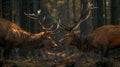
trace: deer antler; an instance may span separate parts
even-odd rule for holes
[[[45,15],[42,21],[41,23],[41,19],[40,21],[39,16],[41,12],[41,10],[38,10],[38,11],[32,14],[29,14],[25,13],[25,15],[26,15],[30,18],[38,21],[39,24],[41,28],[45,33],[45,35],[44,36],[50,40],[54,45],[55,46],[57,46],[57,42],[56,44],[55,42],[52,38],[51,35],[56,33],[59,32],[59,27],[60,27],[58,23],[57,22],[57,26],[55,30],[52,30],[53,26],[52,24],[49,28],[46,28],[43,24],[42,26],[42,22],[44,22],[46,18]]]
[[[62,37],[59,41],[61,43],[64,39],[69,37],[73,37],[75,33],[75,30],[79,27],[81,23],[85,21],[90,17],[91,13],[92,8],[93,9],[92,5],[93,7],[93,4],[89,3],[88,4],[86,11],[83,12],[85,13],[82,13],[79,19],[77,20],[79,21],[75,21],[73,25],[74,26],[67,26],[60,22],[59,21],[60,28],[68,32],[67,34]]]
[[[78,21],[75,21],[73,25],[74,26],[67,26],[59,22],[59,24],[61,27],[61,29],[63,29],[67,31],[73,31],[77,29],[79,27],[80,23],[84,22],[85,21],[90,17],[91,13],[91,9],[93,9],[92,5],[93,6],[91,3],[88,3],[88,7],[86,11],[85,12],[81,14],[80,19],[79,17]]]

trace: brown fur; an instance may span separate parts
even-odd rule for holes
[[[92,50],[96,49],[101,51],[101,55],[106,56],[108,55],[109,51],[109,50],[120,47],[120,25],[105,25],[103,26],[102,26],[91,32],[87,34],[76,33],[72,33],[66,34],[68,36],[65,36],[66,39],[63,45],[71,45],[76,46],[79,50],[86,51]]]
[[[60,44],[65,45],[71,45],[77,47],[79,49],[81,49],[80,41],[81,43],[80,38],[80,32],[78,31],[75,31],[68,33],[63,36],[59,41]]]
[[[26,31],[22,29],[15,23],[1,18],[0,21],[0,47],[2,47],[4,49],[3,54],[6,55],[10,52],[12,48],[21,48],[26,50],[37,49],[38,47],[38,49],[42,47],[43,45],[43,40],[44,38],[45,40],[44,35],[46,33],[42,32],[35,34],[31,34],[31,33]],[[7,59],[7,56],[6,57]]]
[[[103,26],[102,26],[98,28],[94,31],[89,33],[88,36],[88,40],[89,44],[98,49],[102,51],[104,52],[102,52],[104,56],[107,56],[109,50],[116,48],[120,46],[120,25],[105,25]]]

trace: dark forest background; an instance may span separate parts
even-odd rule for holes
[[[87,34],[89,32],[94,30],[99,27],[104,25],[111,24],[115,25],[120,24],[120,0],[0,0],[0,18],[3,18],[12,21],[16,23],[23,29],[32,33],[37,33],[41,31],[43,31],[42,30],[37,22],[31,19],[24,14],[27,13],[33,13],[38,10],[41,10],[40,17],[41,20],[45,15],[46,19],[43,23],[45,27],[48,27],[52,25],[53,24],[57,23],[59,19],[60,19],[63,24],[70,26],[72,26],[74,22],[74,18],[76,20],[78,20],[81,15],[87,8],[87,6],[88,2],[92,3],[95,8],[93,9],[92,10],[91,17],[90,15],[89,19],[84,22],[81,23],[78,30],[79,31],[82,33]],[[57,34],[54,35],[56,36],[53,36],[54,40],[59,40],[66,32],[65,33],[64,31]],[[112,52],[115,53],[119,53],[120,49],[119,48],[116,52]],[[97,59],[93,60],[94,61]],[[23,53],[22,51],[21,53]]]
[[[15,22],[25,30],[30,31],[28,32],[36,33],[40,31],[40,29],[39,24],[34,22],[35,21],[31,19],[24,15],[24,13],[32,13],[36,10],[42,9],[40,10],[42,11],[40,17],[40,18],[44,18],[42,17],[46,16],[46,21],[43,23],[47,26],[50,26],[51,24],[56,23],[58,22],[58,18],[60,18],[62,23],[70,25],[72,25],[73,21],[74,21],[73,19],[77,20],[80,16],[82,12],[84,12],[87,7],[87,3],[90,2],[94,5],[95,9],[92,10],[92,14],[88,20],[82,23],[81,24],[79,30],[84,33],[86,33],[92,30],[93,30],[98,27],[107,24],[119,24],[120,22],[120,13],[119,15],[120,10],[119,5],[120,7],[120,0],[0,0],[0,17],[3,18],[7,19],[11,21]],[[58,37],[55,37],[55,38],[59,37],[62,33],[59,35],[55,35]]]

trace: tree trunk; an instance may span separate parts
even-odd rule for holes
[[[87,34],[91,29],[91,23],[87,21],[90,20],[89,21],[91,20],[89,19],[86,20],[86,21],[82,22],[80,26],[80,30],[81,34],[84,33],[82,34]],[[88,2],[86,1],[88,0],[82,0],[81,3],[82,6],[83,4],[83,8],[81,12],[81,13],[85,13],[83,12],[86,11]],[[90,18],[90,17],[89,16],[89,18]]]
[[[20,18],[20,25],[22,29],[23,27],[23,29],[28,31],[29,29],[28,30],[29,26],[28,18],[29,17],[25,16],[24,12],[28,13],[30,13],[26,11],[30,9],[29,7],[28,9],[28,5],[27,0],[22,1],[24,0],[20,0],[19,3],[20,8],[19,6],[20,12],[19,10],[20,14],[19,12],[20,16],[19,14]]]
[[[118,21],[119,15],[119,10],[118,12],[119,4],[119,0],[113,0],[115,1],[111,0],[111,24],[115,25],[119,23]]]
[[[39,10],[40,8],[40,1],[38,0],[33,0],[33,10]],[[34,27],[34,33],[36,33],[40,31],[40,29],[38,23],[35,22]]]
[[[0,0],[0,18],[2,18],[2,0]]]
[[[2,17],[9,20],[12,20],[12,14],[11,10],[12,12],[12,8],[11,5],[12,7],[11,3],[12,5],[11,0],[7,0],[6,2],[6,0],[2,0],[2,10],[3,14],[2,12]]]
[[[21,11],[17,8],[21,7],[19,5],[19,1],[17,0],[12,0],[12,21],[15,22],[20,25],[20,18],[19,14],[20,16],[19,11]]]
[[[105,21],[104,23],[104,18],[103,5],[103,0],[97,0],[97,8],[98,6],[97,11],[97,16],[98,14],[97,19],[98,17],[96,24],[97,27],[99,27],[103,25],[104,25]]]

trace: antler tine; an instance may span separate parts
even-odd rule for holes
[[[53,30],[53,33],[61,32],[59,30],[60,26],[57,22],[57,26],[55,30]]]
[[[48,28],[45,29],[50,30],[53,28],[53,25],[52,25]]]
[[[88,14],[87,18],[86,16],[85,19],[82,20],[81,22],[82,22],[89,18],[89,17],[91,13],[92,6],[93,4],[88,3],[88,7],[86,13],[85,11],[85,15],[87,12]],[[90,12],[88,12],[88,11],[89,11]]]
[[[41,11],[42,10],[37,10],[39,11],[33,11],[35,12],[31,14],[23,13],[30,18],[35,20],[39,19],[38,16],[40,15]]]
[[[42,24],[40,20],[38,20],[40,26],[42,30],[46,32],[46,29]]]
[[[30,14],[24,13],[25,15],[32,19],[37,20],[38,19],[34,13]]]
[[[42,20],[43,21],[41,22],[39,19],[39,23],[43,31],[47,30],[46,29],[45,26],[41,25],[43,24],[41,23],[44,22],[46,18],[45,15]]]
[[[65,25],[61,23],[60,18],[58,24],[59,24],[61,29],[63,30],[70,31],[71,27]]]
[[[46,17],[44,16],[42,20],[42,22],[45,22]]]
[[[51,27],[46,28],[46,27],[42,25],[41,21],[39,19],[39,23],[42,29],[45,31],[51,30],[53,27],[53,25],[49,26]],[[42,22],[44,22],[46,18],[44,15]]]
[[[59,31],[60,26],[58,22],[57,25],[56,29],[51,31],[49,29],[49,32],[53,33],[51,34],[55,34],[61,31]]]
[[[81,16],[78,21],[79,22],[84,22],[80,20],[83,18],[85,18],[84,21],[87,19],[88,19],[88,18],[90,15],[92,7],[92,4],[90,3],[88,3],[87,9]],[[86,15],[88,14],[88,16],[86,17],[84,16]]]
[[[89,2],[87,7],[88,7],[87,10],[81,16],[79,19],[76,24],[74,24],[72,30],[74,30],[77,29],[81,23],[88,19],[90,16],[91,15],[91,10],[93,5],[94,5],[90,3]],[[83,16],[87,15],[86,17]],[[88,14],[88,15],[87,14]],[[83,18],[83,19],[82,19]]]

